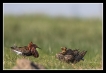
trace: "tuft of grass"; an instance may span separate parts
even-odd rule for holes
[[[27,46],[27,44],[31,41],[41,47],[41,49],[37,49],[39,53],[39,58],[29,57],[26,58],[32,61],[43,65],[48,69],[70,69],[68,70],[77,69],[102,69],[102,54],[103,56],[102,49],[102,21],[98,19],[84,19],[66,18],[52,18],[44,16],[28,15],[29,16],[17,16],[19,17],[11,16],[4,16],[4,49],[3,47],[4,53],[4,59],[3,61],[4,65],[4,69],[12,69],[12,68],[16,63],[17,58],[22,58],[22,56],[17,55],[13,52],[11,51],[10,47],[15,44],[18,46]],[[68,48],[75,49],[86,50],[87,50],[87,53],[84,58],[85,60],[73,65],[71,63],[69,64],[62,62],[55,58],[55,54],[60,52],[61,51],[60,47],[62,47],[65,46]]]

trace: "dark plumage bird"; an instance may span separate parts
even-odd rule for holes
[[[39,54],[37,50],[36,49],[36,48],[40,48],[39,47],[31,42],[28,44],[30,46],[19,47],[15,46],[11,47],[12,50],[17,53],[18,56],[19,54],[25,56],[34,56],[36,58],[40,57],[39,56]]]
[[[79,49],[71,50],[73,49],[68,49],[65,47],[63,47],[61,48],[62,52],[61,52],[57,54],[56,53],[56,58],[62,61],[65,61],[66,63],[70,63],[70,62],[75,64],[76,63],[80,61],[81,60],[85,60],[83,58],[85,55],[87,51],[84,51],[80,52]]]

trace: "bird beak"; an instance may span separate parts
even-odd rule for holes
[[[14,49],[14,47],[9,47],[12,49]]]
[[[36,47],[40,49],[42,48],[38,47]]]

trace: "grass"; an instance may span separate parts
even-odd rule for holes
[[[36,44],[43,49],[39,50],[41,49],[37,49],[40,55],[40,58],[28,57],[27,58],[34,62],[36,62],[43,65],[48,69],[70,69],[68,70],[77,69],[102,69],[102,21],[98,19],[85,19],[71,18],[67,18],[61,17],[53,18],[46,16],[35,15],[31,15],[25,16],[27,15],[18,16],[6,15],[8,16],[4,16],[4,55],[4,61],[3,59],[4,65],[4,69],[12,69],[13,67],[16,63],[17,58],[22,58],[22,56],[20,56],[11,51],[10,47],[14,44],[15,44],[18,46],[24,46],[28,44],[31,41]],[[61,51],[60,47],[64,47],[65,45],[67,48],[71,48],[73,49],[78,48],[81,50],[86,50],[88,51],[84,58],[85,60],[78,63],[74,65],[61,62],[55,58],[55,54]]]

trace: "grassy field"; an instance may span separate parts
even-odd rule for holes
[[[12,69],[12,68],[16,63],[17,58],[22,58],[22,56],[16,54],[9,48],[15,44],[18,46],[22,46],[29,45],[27,44],[31,41],[36,44],[43,49],[39,50],[41,49],[37,49],[39,53],[40,57],[39,58],[29,57],[28,57],[31,61],[36,62],[43,65],[48,69],[52,69],[56,70],[61,69],[67,69],[71,70],[75,69],[79,70],[80,69],[102,69],[102,21],[98,19],[86,19],[70,18],[66,18],[62,17],[52,18],[48,16],[32,15],[27,15],[17,16],[7,15],[9,16],[4,16],[4,55],[3,66],[4,64],[4,69]],[[60,48],[65,46],[68,48],[74,49],[76,48],[82,50],[86,50],[88,51],[84,58],[85,60],[78,63],[74,65],[61,62],[55,58],[55,54],[60,52],[61,50]]]

